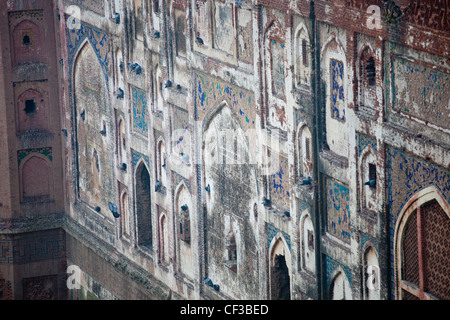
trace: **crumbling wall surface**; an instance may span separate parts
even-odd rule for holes
[[[29,271],[1,260],[0,285],[9,297],[20,291],[30,295],[35,282],[43,293],[59,291],[64,263],[81,267],[81,289],[70,290],[69,299],[348,299],[395,298],[399,280],[396,226],[411,199],[429,188],[440,194],[439,203],[448,203],[449,151],[449,64],[448,7],[441,1],[353,1],[257,1],[206,0],[144,1],[57,0],[48,2],[8,1],[0,5],[0,24],[10,31],[2,40],[0,95],[5,91],[5,103],[0,103],[0,146],[10,153],[0,156],[0,173],[7,173],[0,186],[1,230],[36,233],[34,237],[1,237],[3,243],[36,246],[41,237],[37,230],[63,228],[66,234],[49,231],[53,256],[47,259],[50,277],[40,274],[32,253]],[[380,287],[374,291],[368,287],[369,265],[378,266]],[[20,285],[11,281],[14,269],[24,277]],[[51,45],[54,25],[59,26]]]

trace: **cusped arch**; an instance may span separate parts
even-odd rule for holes
[[[335,52],[341,55],[345,58],[345,48],[335,34],[333,34],[329,37],[328,37],[321,49],[320,52],[320,58],[322,62],[323,60],[329,51],[333,51],[333,46],[335,46],[336,50],[334,50]]]

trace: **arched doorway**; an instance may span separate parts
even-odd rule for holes
[[[291,279],[289,267],[290,263],[290,255],[289,250],[286,245],[281,235],[277,235],[274,239],[270,257],[270,300],[291,300],[291,284],[290,286]]]

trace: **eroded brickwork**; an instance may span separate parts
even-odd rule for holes
[[[439,244],[437,251],[415,256],[407,248],[422,245],[414,242],[424,212],[439,212],[440,233],[448,232],[450,164],[449,126],[450,36],[448,31],[449,7],[446,1],[324,1],[255,1],[205,0],[148,1],[57,0],[32,2],[12,1],[0,4],[0,24],[10,33],[1,36],[2,57],[0,85],[0,148],[11,151],[0,156],[0,205],[1,241],[7,245],[0,258],[0,288],[4,298],[137,299],[367,299],[446,298],[446,287],[427,288],[410,279],[410,269],[435,283],[444,278],[439,271],[450,246]],[[81,288],[68,291],[62,286],[66,265],[77,265],[82,269]],[[30,265],[19,285],[12,283],[14,270]],[[437,227],[423,219],[426,239]],[[46,274],[37,271],[36,260],[47,263]],[[33,231],[35,237],[7,235],[12,230],[19,234]],[[53,229],[45,243],[41,230]],[[415,259],[428,267],[412,269]]]

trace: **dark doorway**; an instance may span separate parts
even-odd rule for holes
[[[136,204],[137,216],[138,238],[138,245],[152,249],[152,224],[150,186],[150,176],[148,171],[145,165],[141,164],[136,172]]]
[[[271,300],[290,300],[290,283],[289,270],[284,255],[277,255],[275,258],[273,268],[272,266],[271,289]]]

